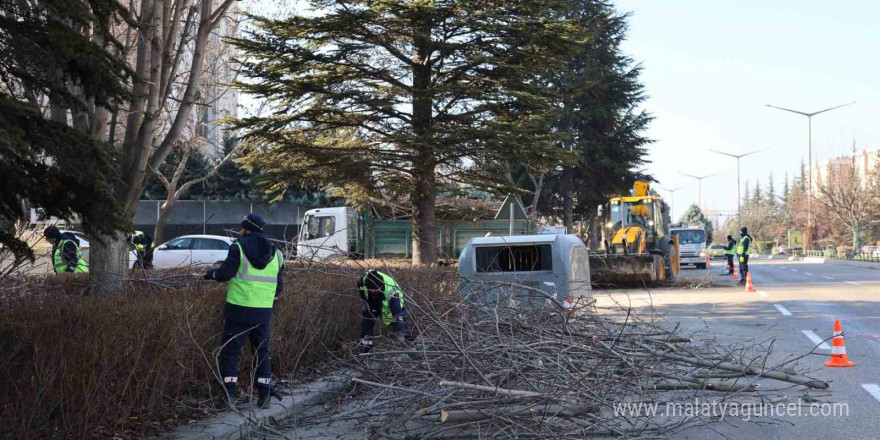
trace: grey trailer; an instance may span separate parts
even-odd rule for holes
[[[527,235],[472,238],[467,244],[459,257],[459,291],[465,301],[494,302],[505,300],[513,300],[519,305],[537,302],[549,302],[551,297],[561,301],[571,298],[591,296],[588,249],[577,235],[560,234],[555,235]]]

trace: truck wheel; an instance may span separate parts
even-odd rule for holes
[[[705,269],[707,268],[706,264],[697,264],[696,267],[698,269]]]

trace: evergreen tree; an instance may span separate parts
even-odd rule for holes
[[[782,197],[783,201],[783,203],[787,203],[790,194],[789,177],[788,173],[786,171]]]
[[[706,236],[707,243],[711,243],[713,239],[714,229],[712,222],[705,217],[698,205],[692,203],[682,215],[679,221],[684,224],[692,223],[701,224],[706,232],[707,238]]]
[[[771,208],[771,212],[774,213],[777,205],[777,199],[774,181],[772,170],[769,176],[766,193],[765,202],[766,205]]]
[[[119,47],[112,34],[111,24],[116,18],[129,18],[123,7],[113,0],[71,0],[43,2],[0,1],[0,78],[3,84],[0,88],[0,173],[4,176],[3,189],[0,193],[0,245],[11,250],[16,261],[34,257],[32,250],[17,234],[15,223],[29,221],[31,207],[48,216],[80,221],[87,232],[108,234],[130,227],[112,190],[122,181],[115,167],[117,158],[112,149],[99,135],[106,132],[106,108],[130,95],[125,83],[131,72],[126,66],[111,53]],[[90,29],[87,36],[79,29]]]
[[[751,202],[753,205],[760,206],[764,201],[764,199],[759,179],[756,179],[755,186],[753,194],[751,198]]]
[[[802,159],[800,167],[800,175],[798,183],[799,189],[800,187],[801,192],[806,192],[806,187],[808,178],[807,175],[807,170],[805,164]]]
[[[290,181],[303,182],[322,188],[342,188],[347,196],[380,199],[384,191],[408,195],[413,207],[413,262],[417,264],[436,262],[435,198],[444,183],[457,182],[495,190],[510,184],[497,173],[513,158],[539,169],[557,164],[567,154],[553,144],[562,134],[545,130],[557,103],[539,78],[548,69],[560,69],[582,42],[586,20],[563,17],[567,4],[563,0],[484,2],[387,0],[382,2],[349,2],[341,0],[312,0],[310,11],[281,21],[255,17],[256,31],[234,42],[243,59],[241,89],[272,104],[272,116],[243,119],[239,124],[249,145],[257,145],[244,160],[249,168],[263,170],[270,189],[284,190]]]
[[[749,205],[751,201],[750,196],[749,182],[750,181],[746,180],[743,195],[744,193],[744,199],[742,203],[743,207],[745,207]]]

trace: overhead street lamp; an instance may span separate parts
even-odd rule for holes
[[[682,189],[682,187],[678,187],[673,189],[659,188],[661,190],[670,192],[671,196],[670,201],[670,217],[674,216],[674,193],[677,191]]]
[[[740,158],[751,155],[761,151],[765,151],[767,149],[760,150],[756,150],[748,153],[737,155],[720,151],[709,149],[709,151],[728,156],[735,158],[737,161],[737,216],[738,220],[741,220],[741,213],[740,174]]]
[[[804,248],[807,249],[812,243],[812,214],[811,203],[813,190],[812,179],[812,167],[813,169],[812,156],[811,127],[811,118],[819,114],[843,107],[855,104],[856,100],[852,102],[831,107],[810,113],[776,106],[768,104],[764,105],[767,107],[789,112],[808,117],[808,159],[809,163],[808,170],[808,215],[807,230],[805,234],[805,239]]]
[[[716,176],[720,174],[720,173],[713,174],[709,175],[700,176],[696,176],[680,172],[678,173],[695,179],[698,181],[698,204],[702,213],[702,180],[707,178]]]

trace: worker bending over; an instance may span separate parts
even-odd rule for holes
[[[358,345],[359,352],[364,353],[369,352],[373,347],[374,328],[376,320],[380,320],[386,325],[390,325],[395,331],[399,340],[411,340],[413,336],[409,328],[403,293],[396,281],[390,275],[372,269],[367,271],[365,275],[358,280],[357,286],[362,305],[361,339]]]
[[[79,239],[73,234],[69,232],[61,233],[59,229],[55,226],[49,226],[44,231],[44,235],[47,240],[52,243],[53,247],[51,252],[54,271],[56,274],[71,273],[89,273],[88,266],[82,257],[79,245]]]

